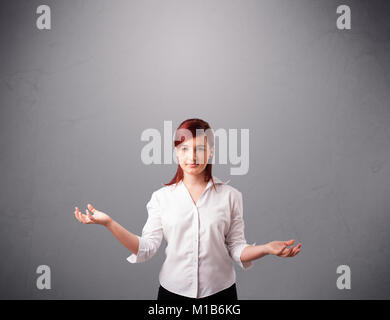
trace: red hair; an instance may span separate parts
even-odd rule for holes
[[[204,130],[206,136],[207,142],[211,149],[214,145],[214,135],[211,128],[207,122],[197,118],[192,118],[184,121],[180,124],[175,133],[174,145],[176,147],[182,143],[190,138],[196,138],[196,130]],[[178,163],[177,171],[175,175],[172,180],[168,183],[163,185],[167,186],[179,183],[183,178],[183,170]],[[211,179],[214,189],[216,190],[215,184],[212,175],[212,164],[208,162],[204,170],[205,172],[205,182],[207,182]],[[193,136],[183,135],[183,131],[190,132]]]

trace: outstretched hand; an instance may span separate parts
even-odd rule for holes
[[[267,244],[268,248],[270,254],[276,255],[282,257],[292,257],[296,255],[300,252],[301,244],[301,243],[294,247],[287,248],[287,246],[292,245],[295,241],[296,240],[292,239],[288,241],[274,241],[270,242]]]
[[[80,211],[78,207],[75,207],[75,216],[78,221],[84,224],[100,224],[104,226],[108,226],[106,225],[112,220],[111,217],[103,212],[97,210],[90,204],[88,204],[88,209],[86,209],[86,214],[84,214]],[[89,209],[93,214],[92,216],[88,210]]]

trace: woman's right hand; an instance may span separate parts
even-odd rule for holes
[[[282,257],[292,257],[298,254],[301,250],[302,249],[300,249],[302,245],[300,242],[297,246],[293,247],[287,248],[287,246],[292,245],[295,241],[296,240],[292,239],[288,241],[274,241],[267,243],[267,246],[269,254],[271,254],[276,255]]]
[[[75,216],[78,221],[84,224],[100,224],[104,226],[106,226],[112,221],[111,217],[103,212],[97,210],[90,204],[88,204],[88,208],[87,210],[86,208],[86,214],[84,214],[80,211],[78,207],[75,207]],[[91,215],[88,209],[94,214]]]

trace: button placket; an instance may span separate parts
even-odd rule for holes
[[[181,180],[182,187],[184,188],[188,198],[191,202],[193,206],[193,235],[194,236],[193,241],[193,250],[194,276],[195,296],[198,297],[198,272],[199,266],[198,262],[199,252],[199,213],[198,209],[202,204],[204,200],[205,195],[211,186],[211,181],[208,182],[208,184],[196,203],[193,200],[191,196],[189,191]]]
[[[194,216],[193,214],[194,219],[193,230],[194,240],[193,244],[194,252],[194,275],[195,281],[196,295],[197,297],[198,285],[198,265],[199,245],[199,240],[198,242],[199,236],[199,213],[197,208],[194,204]]]

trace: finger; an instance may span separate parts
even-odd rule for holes
[[[293,248],[291,252],[288,256],[289,257],[293,257],[296,253],[296,249],[297,251],[296,247],[294,248]]]
[[[298,250],[297,251],[293,251],[295,252],[290,256],[292,257],[296,256],[300,251]]]
[[[292,245],[295,241],[296,240],[292,239],[288,241],[285,241],[285,244],[288,245]]]
[[[291,254],[293,247],[292,247],[287,250],[289,251],[287,251],[281,256],[286,257],[287,257]]]
[[[87,211],[87,215],[89,219],[93,222],[97,221],[96,220],[88,211],[89,210],[85,210]]]
[[[296,246],[293,251],[291,256],[295,256],[298,252],[299,251],[299,247],[297,246]]]
[[[74,214],[76,219],[80,222],[81,222],[78,217],[77,215],[77,211],[75,209]]]
[[[290,248],[289,252],[287,253],[286,257],[291,257],[294,251],[294,248]]]
[[[88,204],[87,206],[89,210],[93,213],[95,213],[95,209],[96,210],[91,204]]]
[[[82,221],[80,216],[80,212],[76,206],[75,215],[77,219],[80,223],[83,223],[83,221]]]
[[[296,255],[300,252],[302,244],[300,243],[295,247],[293,255],[294,256]]]
[[[287,245],[284,245],[282,249],[276,254],[278,255],[282,255],[283,251],[286,249]]]
[[[79,216],[80,222],[84,224],[86,223],[84,216],[80,211],[78,215]]]
[[[300,250],[300,245],[298,245],[294,248],[292,256],[295,256]]]
[[[86,214],[84,215],[87,222],[87,224],[93,223],[89,217],[89,213],[87,209],[86,212]]]
[[[81,218],[82,223],[87,223],[86,218],[85,220],[85,215],[84,214],[80,212],[79,214],[80,220]]]
[[[283,257],[287,258],[291,253],[291,252],[293,248],[289,248],[283,255]]]
[[[82,222],[78,216],[78,214],[76,210],[75,213],[74,212],[76,219],[80,222]]]
[[[83,221],[81,217],[81,213],[79,209],[79,208],[76,207],[76,212],[78,219],[79,217],[80,222],[84,222]]]
[[[79,216],[83,223],[87,223],[88,220],[87,219],[86,215],[81,212],[80,211]]]
[[[87,223],[88,221],[87,222],[87,218],[81,211],[80,213],[80,218],[83,223]]]
[[[290,247],[292,244],[291,240],[287,241],[284,241],[284,245],[286,249],[287,247],[288,251],[291,247]]]

